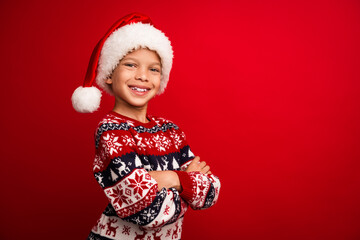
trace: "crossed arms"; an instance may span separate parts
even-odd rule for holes
[[[94,170],[95,177],[102,188],[113,208],[118,216],[126,221],[132,222],[145,228],[151,229],[160,227],[164,225],[173,223],[183,216],[189,206],[194,209],[202,209],[210,207],[217,201],[220,188],[220,180],[210,172],[210,167],[203,161],[201,162],[199,157],[194,157],[185,141],[181,148],[179,147],[181,154],[172,156],[177,163],[167,163],[172,165],[172,169],[179,169],[181,170],[152,171],[140,160],[140,156],[134,151],[133,143],[124,141],[132,137],[127,131],[112,130],[104,132],[100,135],[95,157]],[[178,162],[180,166],[174,167]],[[143,161],[145,156],[142,156]]]

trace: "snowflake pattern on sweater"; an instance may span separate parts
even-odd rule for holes
[[[94,175],[109,201],[108,205],[93,228],[88,238],[100,240],[111,239],[180,239],[183,217],[188,207],[195,209],[202,209],[210,207],[216,203],[220,188],[220,181],[215,175],[205,175],[198,172],[188,173],[183,172],[190,163],[194,156],[187,144],[185,134],[172,122],[163,118],[148,116],[149,123],[142,123],[110,111],[100,122],[95,132],[95,144],[96,148],[93,169]],[[180,193],[174,188],[158,190],[157,182],[151,177],[148,171],[158,171],[161,170],[177,170],[183,187],[187,193]]]

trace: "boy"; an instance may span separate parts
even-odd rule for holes
[[[217,200],[220,188],[219,178],[211,174],[209,166],[193,155],[186,141],[184,133],[172,122],[161,118],[147,115],[148,102],[155,96],[162,93],[166,87],[171,69],[173,54],[170,42],[163,33],[151,25],[151,20],[146,16],[135,13],[126,16],[115,23],[96,46],[91,58],[83,87],[76,89],[72,97],[73,107],[80,112],[93,112],[99,107],[101,92],[92,85],[95,79],[98,85],[115,97],[115,107],[101,120],[95,133],[96,154],[93,168],[95,177],[110,202],[89,235],[88,239],[180,239],[183,217],[189,204],[192,209],[203,209],[212,206]]]

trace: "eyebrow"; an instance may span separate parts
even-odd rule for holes
[[[132,60],[136,62],[139,60],[134,58],[128,57],[126,57],[124,58],[120,61]],[[157,65],[161,66],[161,63],[159,62],[153,62],[149,65]]]

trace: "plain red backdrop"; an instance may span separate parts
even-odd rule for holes
[[[355,0],[267,1],[91,1],[0,1],[2,90],[1,97],[1,176],[2,182],[0,239],[85,239],[108,202],[91,173],[94,153],[93,132],[98,121],[112,106],[112,99],[108,95],[103,97],[101,109],[93,114],[79,114],[72,109],[70,98],[74,89],[82,83],[93,47],[114,21],[126,14],[135,11],[146,13],[152,18],[156,26],[167,34],[172,41],[175,53],[174,65],[167,91],[152,101],[148,112],[171,119],[184,129],[193,151],[210,164],[214,173],[220,177],[222,184],[219,202],[211,209],[197,212],[189,211],[185,218],[183,239],[317,239],[360,239],[360,127],[360,2]]]

